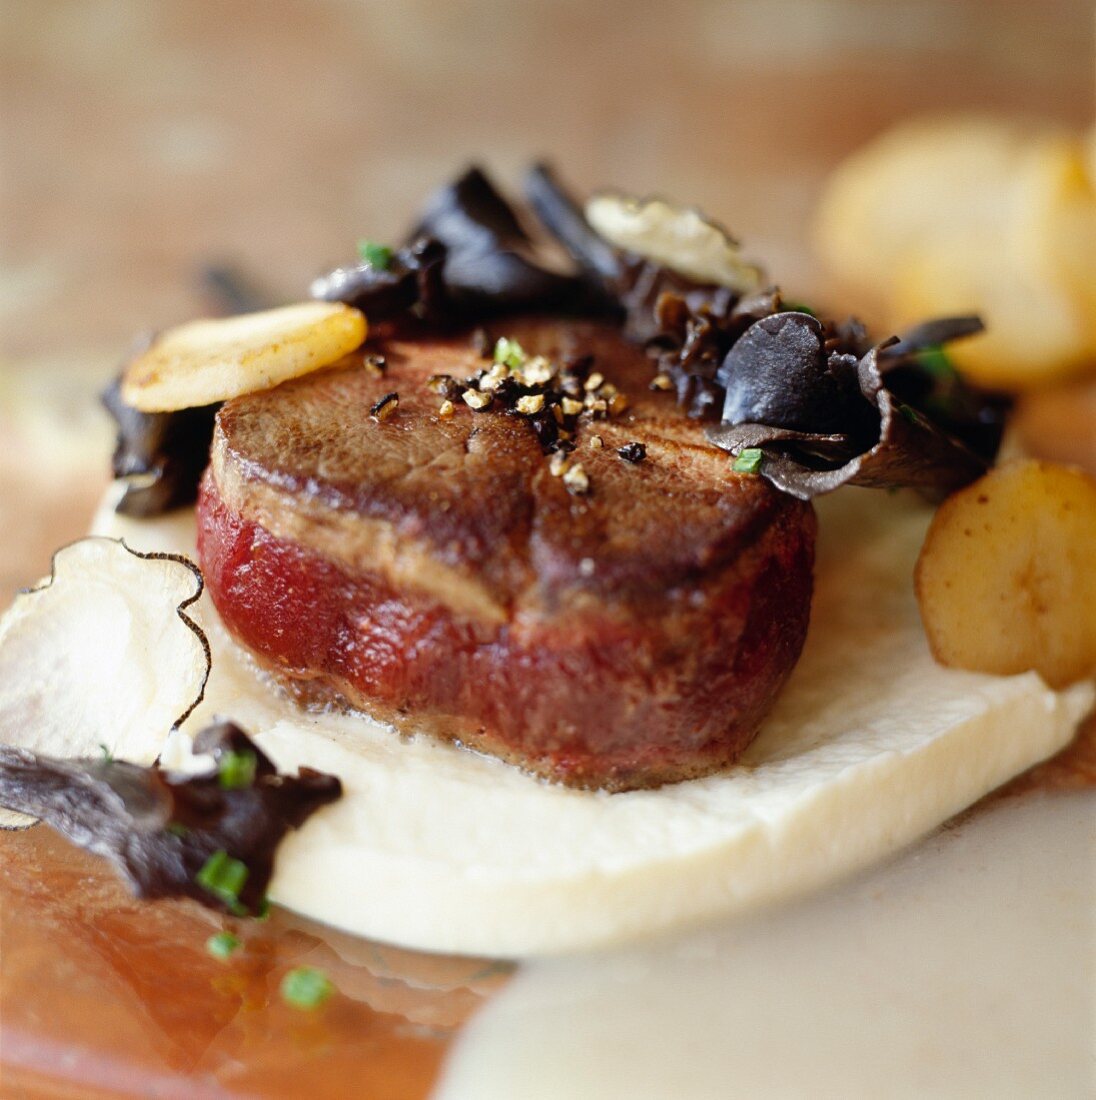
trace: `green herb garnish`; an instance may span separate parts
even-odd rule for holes
[[[301,1009],[313,1009],[325,1002],[335,991],[334,985],[322,971],[311,967],[298,967],[286,973],[281,983],[281,996],[287,1003]]]
[[[758,448],[745,448],[735,458],[732,468],[734,472],[753,474],[758,473],[761,468],[763,456],[762,450]]]
[[[221,960],[227,959],[240,947],[240,942],[237,936],[227,931],[223,931],[210,937],[206,942],[206,949],[210,955]]]
[[[503,364],[511,369],[518,369],[525,363],[527,356],[520,344],[516,341],[502,336],[496,343],[494,351],[494,362]]]
[[[114,757],[109,747],[104,743],[99,743],[99,747],[103,763],[110,764],[114,762]]]
[[[189,832],[188,827],[179,822],[170,821],[165,825],[165,831],[172,835],[181,838],[187,836]]]
[[[915,358],[918,364],[926,373],[939,380],[950,381],[955,379],[958,373],[949,356],[944,352],[940,346],[933,346],[917,352]]]
[[[246,910],[239,901],[239,893],[248,878],[248,868],[243,862],[230,856],[223,850],[218,850],[209,857],[195,876],[196,882],[206,890],[221,900],[234,914],[241,915],[246,914]]]
[[[250,787],[254,780],[257,766],[257,758],[255,752],[250,750],[245,750],[238,752],[229,750],[223,754],[219,764],[218,775],[220,786],[227,790],[241,789]]]
[[[360,240],[357,247],[360,259],[371,268],[380,271],[387,270],[391,263],[393,255],[392,249],[379,243],[367,240]]]
[[[909,404],[902,403],[898,405],[898,410],[903,417],[911,424],[916,425],[920,422],[916,410]]]
[[[787,311],[803,313],[813,317],[817,316],[813,309],[806,305],[800,302],[786,302],[782,301],[781,303],[783,310]]]

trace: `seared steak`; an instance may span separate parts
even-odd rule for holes
[[[631,407],[617,418],[581,425],[572,457],[589,477],[589,492],[575,496],[555,473],[526,419],[500,411],[475,412],[459,400],[447,419],[426,380],[437,374],[465,377],[485,365],[467,338],[381,339],[365,349],[388,361],[384,377],[363,366],[361,354],[332,369],[225,404],[218,416],[211,461],[199,500],[199,555],[212,597],[228,629],[303,703],[357,707],[400,727],[462,742],[564,784],[617,790],[655,785],[708,773],[733,762],[753,737],[800,653],[808,620],[814,533],[811,507],[778,492],[760,477],[733,473],[727,455],[706,445],[700,427],[677,411],[673,394],[650,391],[650,361],[607,324],[530,319],[504,326],[528,351],[559,359],[592,353],[595,369],[627,396]],[[369,413],[389,391],[399,392],[398,412],[384,420]]]

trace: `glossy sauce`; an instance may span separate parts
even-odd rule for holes
[[[508,976],[509,967],[486,960],[417,954],[357,939],[275,909],[266,922],[229,922],[189,901],[146,903],[136,901],[106,863],[69,845],[51,830],[43,826],[0,836],[0,1028],[0,1092],[5,1095],[104,1097],[122,1094],[195,1098],[247,1095],[323,1098],[345,1096],[348,1081],[359,1095],[415,1100],[427,1094],[453,1033]],[[319,1010],[290,1008],[280,999],[279,982],[286,971],[301,964],[321,968],[339,991]],[[241,938],[242,947],[223,963],[207,954],[206,939],[227,926]]]

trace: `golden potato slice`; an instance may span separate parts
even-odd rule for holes
[[[915,569],[915,585],[923,622],[934,657],[943,665],[1004,675],[1034,670],[1056,688],[1096,673],[1096,480],[1077,469],[1027,459],[996,469],[944,502],[934,518]]]
[[[128,365],[123,378],[121,393],[125,402],[144,412],[164,412],[210,404],[251,392],[271,388],[283,382],[329,365],[360,346],[366,336],[366,320],[359,311],[343,304],[314,301],[221,319],[194,321],[162,333],[147,350]]]
[[[1008,261],[1009,250],[968,247],[961,251],[948,241],[923,246],[919,253],[906,259],[895,282],[888,315],[895,330],[932,316],[978,312],[987,325],[984,334],[949,345],[948,355],[968,379],[987,388],[1020,391],[1040,387],[1083,373],[1092,361],[1087,317],[1081,305],[1037,268],[1030,259]]]
[[[1096,205],[1092,204],[1078,139],[1069,135],[1045,134],[1031,139],[1018,177],[1002,184],[1012,195],[1010,216],[994,233],[968,240],[927,230],[921,247],[915,247],[897,271],[891,306],[894,325],[901,327],[927,315],[960,311],[980,312],[988,326],[985,335],[955,345],[949,352],[961,370],[983,386],[1024,391],[1083,372],[1096,360],[1096,322],[1086,304],[1090,290],[1096,303],[1096,235]]]
[[[1054,275],[1079,303],[1088,321],[1088,341],[1092,359],[1096,362],[1096,170],[1091,176],[1086,159],[1087,153],[1083,141],[1072,141],[1057,151],[1055,162],[1046,165],[1046,200],[1038,207],[1031,229],[1035,237],[1033,245]]]
[[[817,221],[817,241],[824,261],[859,304],[866,302],[895,330],[935,314],[978,312],[987,321],[988,333],[950,349],[958,365],[972,380],[987,386],[1020,391],[1088,370],[1096,364],[1096,197],[1087,173],[1084,147],[1078,136],[1048,128],[1035,129],[1004,120],[959,116],[900,125],[838,168],[822,201]]]
[[[817,249],[831,271],[854,292],[887,296],[904,262],[926,245],[948,240],[959,254],[967,248],[999,243],[1002,228],[1015,222],[1023,199],[1023,182],[1031,155],[1032,131],[1007,121],[978,115],[919,119],[896,127],[847,159],[831,176],[816,215],[815,236]]]

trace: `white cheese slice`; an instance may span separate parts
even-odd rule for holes
[[[380,724],[355,716],[303,713],[273,692],[229,639],[207,600],[197,608],[214,652],[205,701],[187,723],[192,731],[214,714],[229,716],[249,730],[282,770],[304,764],[336,774],[344,781],[344,799],[318,813],[280,847],[270,896],[285,906],[359,934],[427,950],[515,956],[566,952],[617,943],[711,919],[823,885],[905,846],[1012,776],[1063,747],[1094,700],[1091,683],[1055,694],[1034,674],[1001,678],[942,669],[929,655],[912,590],[912,570],[931,512],[917,503],[859,490],[843,490],[822,503],[815,602],[806,650],[777,706],[741,766],[721,775],[649,791],[610,795],[569,790],[533,779],[497,761],[424,738],[402,738]],[[186,512],[162,521],[132,521],[114,515],[106,501],[95,532],[123,536],[134,548],[193,552],[193,520]]]

